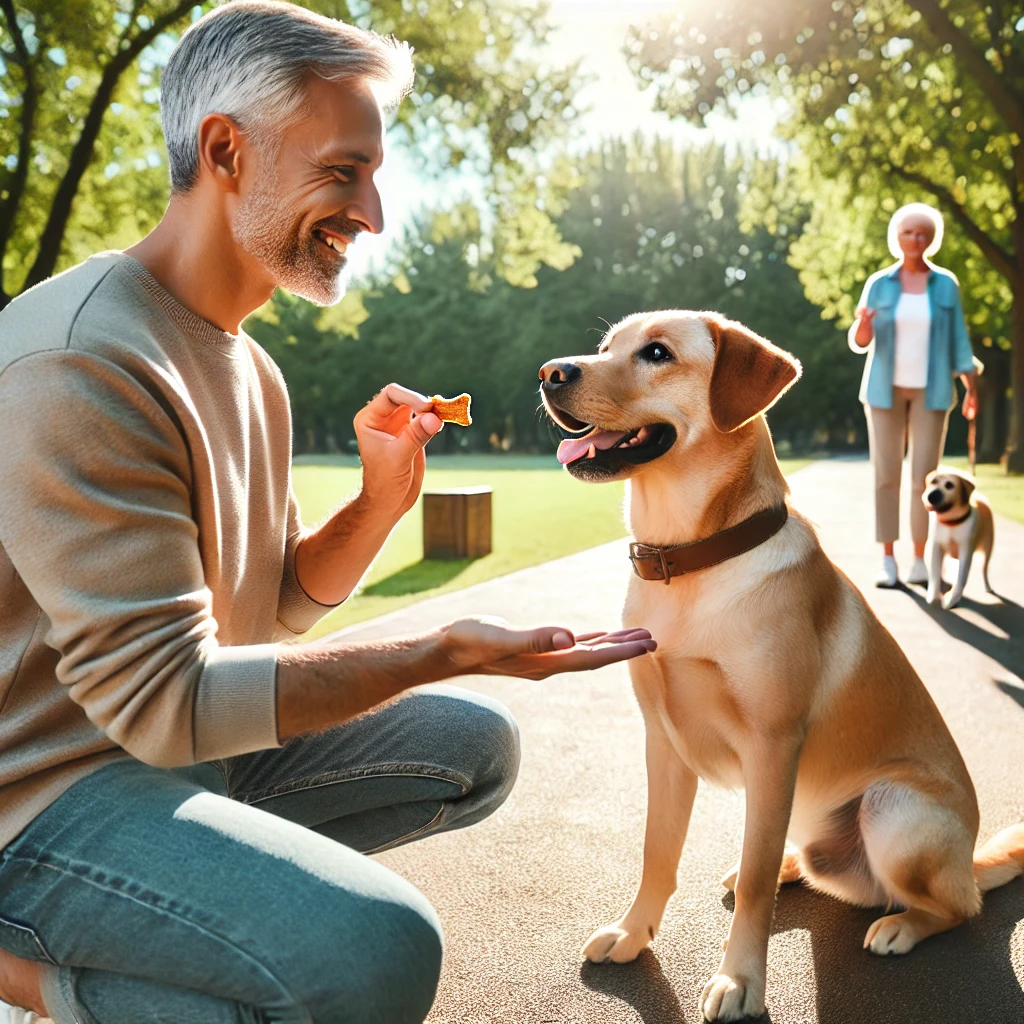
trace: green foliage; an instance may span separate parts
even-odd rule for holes
[[[74,207],[73,230],[65,236],[60,270],[99,249],[129,244],[154,224],[167,198],[167,178],[158,109],[158,65],[166,56],[166,40],[159,35],[152,45],[143,45],[133,68],[120,74],[109,104],[96,102],[104,75],[114,75],[119,54],[140,43],[160,22],[186,23],[191,4],[177,0],[151,0],[133,5],[125,0],[28,0],[17,5],[17,32],[11,24],[9,3],[4,2],[0,31],[0,240],[2,245],[2,291],[16,294],[34,260],[42,233],[49,220],[58,186],[68,173],[73,150],[94,107],[106,112],[98,140],[89,153]]]
[[[445,431],[436,444],[442,448],[551,450],[556,436],[537,410],[537,369],[550,358],[593,350],[608,323],[638,311],[675,308],[713,309],[742,321],[793,352],[804,362],[806,378],[771,414],[775,435],[803,448],[826,443],[843,444],[863,433],[863,418],[855,396],[862,363],[849,354],[842,331],[822,321],[785,258],[788,231],[799,229],[796,222],[744,231],[742,197],[752,183],[779,176],[775,167],[728,156],[720,147],[679,151],[666,142],[637,140],[631,143],[611,142],[575,161],[578,182],[556,222],[560,234],[579,249],[580,257],[565,270],[541,269],[536,290],[513,289],[498,272],[473,210],[462,208],[433,218],[410,232],[398,261],[396,278],[361,294],[367,317],[354,337],[316,331],[315,315],[296,312],[296,301],[281,295],[273,305],[289,333],[258,323],[247,326],[279,362],[291,387],[298,449],[348,448],[354,412],[384,384],[394,379],[427,393],[473,393],[474,426],[466,431]]]

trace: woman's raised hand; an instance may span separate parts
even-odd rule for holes
[[[863,305],[856,310],[857,325],[854,337],[858,345],[862,347],[869,345],[874,336],[873,321],[877,310]]]

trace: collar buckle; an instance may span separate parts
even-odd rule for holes
[[[640,570],[639,562],[656,558],[658,562],[657,568],[661,575],[655,579],[660,579],[668,586],[671,582],[671,576],[665,555],[665,549],[659,546],[645,544],[641,542],[631,542],[630,547],[630,558],[635,574],[642,579],[648,579]]]

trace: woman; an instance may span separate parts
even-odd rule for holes
[[[916,559],[905,582],[926,585],[929,574],[923,558],[928,526],[927,513],[921,500],[925,478],[938,464],[942,453],[949,413],[955,403],[954,376],[959,373],[967,391],[961,412],[970,421],[977,412],[976,377],[981,364],[974,358],[968,336],[956,276],[928,260],[940,247],[944,225],[939,212],[923,203],[913,203],[900,208],[889,221],[889,249],[900,262],[868,278],[848,338],[852,351],[868,354],[859,397],[865,407],[876,488],[876,539],[883,544],[883,567],[876,583],[884,588],[898,585],[898,573],[893,551],[898,534],[900,477],[908,432],[911,461],[911,531]]]

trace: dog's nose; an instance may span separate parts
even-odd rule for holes
[[[938,489],[934,489],[928,493],[927,497],[930,504],[935,505],[939,504],[943,497],[942,491]]]
[[[539,372],[539,376],[545,387],[552,390],[574,382],[582,376],[582,370],[577,364],[564,360],[552,360],[542,366]]]

